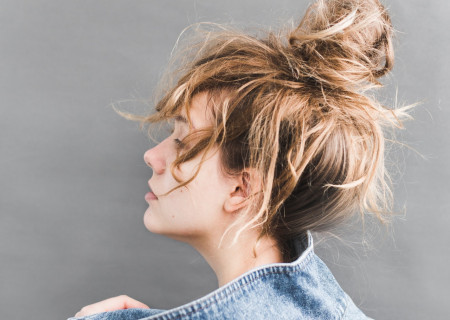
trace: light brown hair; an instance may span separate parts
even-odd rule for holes
[[[330,228],[356,211],[373,213],[382,221],[387,221],[390,211],[391,195],[384,163],[385,135],[388,129],[402,126],[400,119],[405,116],[405,109],[386,108],[374,97],[370,90],[382,86],[378,79],[392,69],[394,58],[392,41],[393,29],[388,13],[378,0],[319,0],[311,5],[297,27],[275,33],[269,31],[263,36],[254,36],[225,28],[206,32],[203,41],[189,44],[189,52],[194,52],[189,63],[183,63],[178,80],[172,87],[168,87],[157,104],[155,113],[139,119],[147,123],[161,122],[172,118],[184,109],[188,111],[194,95],[207,91],[214,122],[212,126],[191,134],[182,141],[191,147],[181,150],[172,167],[172,173],[176,177],[174,168],[200,154],[204,159],[206,152],[216,145],[220,149],[224,171],[230,175],[242,173],[247,168],[254,168],[261,176],[260,192],[251,196],[252,203],[241,215],[245,225],[236,234],[248,227],[259,227],[262,235],[270,235],[276,239],[286,258],[290,258],[290,243],[306,230],[321,231]],[[177,180],[185,187],[196,175],[185,181]]]

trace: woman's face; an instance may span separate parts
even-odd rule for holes
[[[178,144],[177,139],[182,140],[189,132],[189,125],[185,120],[187,115],[182,113],[175,121],[174,131],[170,136],[154,147],[145,152],[144,157],[145,162],[153,169],[153,174],[148,183],[152,192],[146,194],[145,198],[149,205],[144,216],[144,222],[147,229],[154,233],[163,234],[175,239],[188,242],[205,240],[209,237],[221,235],[230,222],[230,215],[223,212],[223,206],[227,196],[233,193],[234,187],[231,180],[223,175],[220,168],[220,153],[218,152],[208,154],[207,159],[202,165],[195,179],[186,186],[178,189],[164,196],[162,195],[179,184],[170,173],[171,164],[176,157]],[[207,96],[204,92],[194,96],[190,112],[191,121],[193,126],[192,130],[200,129],[210,124],[207,107]],[[194,159],[182,164],[177,172],[182,179],[191,177],[200,161],[200,155]]]

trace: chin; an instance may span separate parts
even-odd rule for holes
[[[155,218],[155,213],[150,211],[150,208],[148,208],[144,215],[143,220],[146,229],[155,234],[157,234],[169,236],[167,228],[167,225],[165,228],[163,224]]]
[[[152,214],[150,211],[150,206],[146,211],[144,215],[143,220],[145,226],[150,232],[155,233],[159,233],[157,229],[156,227],[155,229],[155,223],[152,218]]]

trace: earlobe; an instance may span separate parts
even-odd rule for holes
[[[226,200],[223,207],[225,212],[229,213],[233,213],[245,207],[247,204],[246,202],[247,198],[243,196],[239,195],[232,195],[231,197]]]
[[[248,201],[252,193],[255,193],[258,185],[259,185],[259,180],[255,178],[257,177],[254,172],[250,173],[251,172],[244,171],[237,179],[232,191],[229,196],[226,200],[224,204],[224,211],[228,213],[233,213],[243,208],[249,204]]]

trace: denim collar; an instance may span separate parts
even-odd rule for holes
[[[325,264],[314,254],[312,234],[308,231],[293,243],[297,256],[294,261],[286,263],[277,263],[261,266],[248,271],[232,281],[207,295],[194,301],[176,308],[165,311],[156,309],[130,309],[108,312],[80,318],[84,320],[177,320],[241,319],[264,320],[270,319],[285,320],[292,319],[361,320],[367,318],[356,306],[351,299],[340,287]]]
[[[268,275],[276,273],[287,273],[296,272],[302,269],[307,269],[309,261],[314,258],[313,239],[310,231],[309,230],[294,242],[294,247],[298,256],[294,261],[286,263],[276,263],[260,266],[250,270],[230,282],[201,298],[181,306],[162,313],[158,316],[163,316],[167,313],[173,314],[179,311],[184,313],[187,309],[193,311],[199,308],[205,308],[215,303],[219,303],[243,288],[248,284],[256,281]]]

